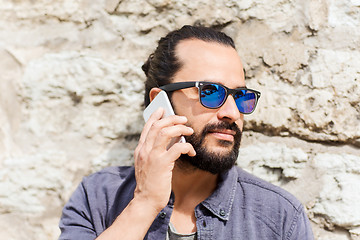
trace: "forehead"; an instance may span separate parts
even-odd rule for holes
[[[188,40],[184,40],[179,43],[176,48],[176,55],[182,65],[179,71],[174,75],[174,82],[187,81],[208,81],[217,82],[232,88],[243,86],[245,86],[243,67],[240,58],[235,49],[230,46],[214,42],[207,42],[196,39],[192,39]]]

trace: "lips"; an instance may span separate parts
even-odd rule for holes
[[[208,133],[222,140],[229,141],[233,141],[234,139],[235,134],[236,136],[236,131],[229,129],[212,129],[214,130],[209,130]]]
[[[212,129],[214,130],[209,130],[210,133],[219,133],[233,135],[233,136],[237,133],[233,130],[229,129]]]

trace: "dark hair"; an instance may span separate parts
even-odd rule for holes
[[[209,42],[215,42],[229,46],[235,49],[234,41],[224,33],[215,30],[211,28],[199,26],[192,26],[186,25],[179,29],[171,32],[159,40],[158,46],[154,52],[149,57],[142,67],[142,69],[147,77],[145,83],[145,92],[144,103],[146,107],[150,102],[149,93],[152,88],[162,86],[170,83],[174,75],[181,68],[181,64],[177,58],[175,52],[177,44],[182,40],[191,39],[197,39]]]

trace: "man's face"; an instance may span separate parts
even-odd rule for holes
[[[237,158],[241,137],[241,132],[243,125],[243,115],[239,111],[232,96],[230,94],[223,106],[217,109],[210,109],[203,107],[199,101],[198,89],[194,87],[173,92],[172,97],[172,103],[176,114],[188,117],[188,125],[194,129],[194,134],[186,139],[192,144],[198,156],[191,158],[187,155],[181,157],[181,161],[190,163],[196,167],[214,173],[219,173],[233,166]],[[196,81],[208,81],[220,83],[230,88],[245,87],[243,68],[240,59],[235,49],[218,43],[206,42],[199,40],[184,40],[178,44],[176,50],[177,56],[182,64],[181,69],[175,74],[173,82]]]

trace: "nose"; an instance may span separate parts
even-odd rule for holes
[[[231,123],[236,121],[239,120],[242,114],[240,113],[238,109],[235,101],[232,95],[229,95],[227,99],[224,104],[220,107],[217,113],[218,119],[230,122]]]

